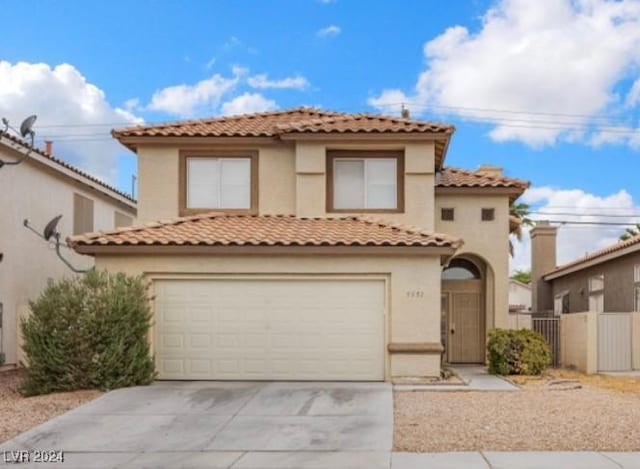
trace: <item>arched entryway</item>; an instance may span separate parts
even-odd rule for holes
[[[444,347],[444,360],[449,363],[485,363],[485,332],[486,328],[485,311],[485,287],[486,269],[480,261],[462,257],[452,259],[442,272],[441,327],[442,340]]]

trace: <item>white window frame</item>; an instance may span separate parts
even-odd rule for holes
[[[568,314],[569,312],[570,304],[567,311],[564,311],[564,300],[566,296],[569,300],[569,296],[570,292],[568,290],[559,293],[554,296],[554,315],[559,316],[562,314]]]
[[[189,210],[205,210],[209,209],[218,210],[250,210],[252,203],[252,158],[249,156],[245,157],[203,156],[196,156],[194,157],[186,156],[186,167],[185,208]],[[216,181],[217,191],[217,204],[206,204],[209,206],[193,206],[190,200],[190,189],[191,179],[190,175],[191,169],[191,162],[204,162],[202,161],[216,162],[218,180]],[[247,202],[246,206],[240,206],[236,207],[230,206],[224,206],[222,203],[224,188],[224,184],[222,178],[222,166],[225,161],[234,162],[242,161],[246,162],[248,168],[247,181]]]
[[[589,277],[588,282],[588,290],[590,294],[592,293],[596,293],[600,292],[604,290],[604,274],[597,274],[599,275],[594,275]],[[595,286],[596,281],[601,282],[601,285]]]
[[[397,158],[392,157],[368,158],[353,158],[345,157],[343,158],[335,158],[333,164],[333,185],[334,189],[333,194],[333,207],[339,210],[398,210],[398,167]],[[336,182],[338,170],[338,164],[342,162],[363,162],[363,207],[337,207],[336,192]],[[392,162],[395,167],[393,182],[393,192],[394,204],[390,207],[368,207],[368,196],[369,184],[368,179],[369,169],[369,165],[375,162]]]
[[[640,264],[636,264],[635,266],[634,264],[634,283],[640,283]]]
[[[594,311],[600,313],[604,312],[604,274],[597,274],[589,277],[588,282],[588,290],[589,294],[588,301],[589,311]]]

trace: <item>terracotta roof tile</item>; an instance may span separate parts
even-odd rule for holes
[[[390,223],[365,217],[315,218],[300,218],[292,216],[276,215],[253,216],[249,215],[228,215],[217,213],[210,213],[133,227],[123,228],[111,231],[85,234],[71,237],[66,240],[71,247],[116,245],[139,246],[163,245],[208,246],[404,246],[457,248],[462,245],[462,240],[452,236],[424,231],[415,227]]]
[[[579,266],[584,263],[598,259],[609,254],[613,254],[629,247],[636,246],[640,249],[640,236],[636,236],[624,241],[620,241],[614,244],[588,254],[573,261],[557,267],[544,275],[544,277],[562,272],[571,268]]]
[[[54,156],[49,154],[38,148],[34,148],[33,152],[45,158],[59,166],[69,170],[101,186],[106,189],[115,193],[127,199],[135,204],[136,200],[126,193],[119,190],[97,178],[62,160]],[[18,144],[26,149],[30,148],[28,144],[20,139],[11,135],[3,134],[1,136],[10,140],[17,144]]]
[[[136,126],[113,130],[112,135],[117,138],[128,137],[156,136],[177,137],[181,136],[198,137],[272,137],[287,133],[358,133],[362,132],[375,133],[437,133],[452,134],[455,128],[448,125],[368,114],[349,114],[303,107],[279,111],[182,121],[162,124]]]
[[[441,187],[486,187],[515,188],[524,190],[529,187],[530,183],[523,180],[501,176],[496,176],[480,171],[474,171],[457,168],[447,167],[438,172],[436,178],[436,186]]]

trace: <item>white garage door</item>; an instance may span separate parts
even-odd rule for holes
[[[235,280],[159,280],[155,282],[155,351],[159,379],[286,380],[384,380],[384,282],[369,280]]]

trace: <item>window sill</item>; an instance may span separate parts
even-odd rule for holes
[[[218,213],[226,215],[257,215],[258,211],[254,209],[234,209],[212,208],[200,208],[196,209],[190,208],[183,208],[179,210],[179,216],[183,217],[209,213]]]

